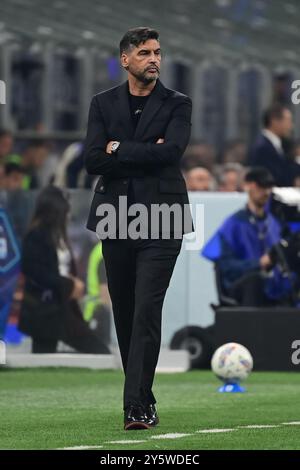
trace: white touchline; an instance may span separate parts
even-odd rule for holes
[[[226,428],[224,429],[213,429],[199,430],[195,432],[197,433],[221,433],[234,431],[237,429],[231,428]]]
[[[173,439],[180,438],[197,434],[205,434],[222,433],[235,431],[243,429],[260,429],[277,428],[283,425],[300,425],[300,421],[292,421],[290,422],[283,422],[276,425],[241,425],[234,428],[216,428],[199,430],[192,433],[171,433],[156,435],[149,436],[149,438],[145,440],[123,440],[109,441],[105,441],[104,444],[127,444],[142,443],[147,442],[151,439]],[[89,446],[85,445],[86,446],[81,446],[67,447],[56,449],[59,450],[75,450],[94,449],[98,449],[103,448],[103,445],[93,445]]]
[[[258,429],[273,428],[280,427],[280,425],[244,425],[242,426],[238,426],[239,429]]]
[[[174,439],[193,435],[190,433],[170,433],[166,434],[162,434],[160,435],[151,436],[152,439]]]
[[[77,450],[94,449],[98,449],[103,448],[103,445],[84,445],[82,446],[67,447],[56,449],[59,450]]]
[[[148,441],[146,440],[118,440],[114,441],[106,441],[105,444],[124,444],[139,443],[143,443]]]
[[[300,421],[296,421],[292,422],[284,422],[280,424],[284,425],[300,425]]]

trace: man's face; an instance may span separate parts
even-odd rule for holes
[[[274,127],[274,131],[280,138],[289,137],[292,131],[293,127],[293,119],[292,114],[288,109],[284,109],[282,113],[282,117],[278,119],[273,119],[272,124],[273,129]]]
[[[248,192],[249,198],[254,205],[259,208],[263,208],[267,202],[272,192],[272,188],[265,188],[258,185],[254,182],[250,182],[245,184],[245,190]]]
[[[187,172],[186,177],[185,175],[187,188],[190,191],[207,191],[211,190],[212,180],[211,176],[209,172],[209,171],[204,168],[194,168]]]
[[[223,180],[223,184],[220,185],[220,190],[226,192],[232,192],[239,191],[240,187],[239,182],[239,174],[235,171],[227,171],[224,176]]]
[[[125,67],[128,72],[144,84],[148,84],[158,79],[160,71],[161,55],[160,45],[158,41],[154,39],[150,39],[138,46],[131,49],[126,53],[124,52],[121,57],[121,63],[123,67]]]

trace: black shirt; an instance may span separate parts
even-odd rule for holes
[[[144,96],[139,96],[133,95],[129,93],[129,102],[132,120],[133,124],[134,124],[134,128],[136,128],[142,112],[145,106],[150,95],[151,94]]]
[[[150,95],[142,96],[131,95],[129,91],[129,99],[130,111],[132,120],[135,130],[136,128],[140,117]],[[135,195],[133,178],[130,178],[127,203],[129,208],[132,203],[133,205],[136,201]],[[135,218],[134,216],[128,216],[128,221]]]

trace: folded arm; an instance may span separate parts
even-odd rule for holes
[[[103,117],[99,106],[96,97],[93,97],[90,107],[88,121],[87,132],[85,144],[85,166],[88,174],[95,175],[107,175],[118,171],[120,166],[117,160],[110,155],[105,151],[108,140]]]
[[[144,143],[132,141],[122,141],[117,154],[117,161],[129,167],[156,168],[169,165],[178,164],[186,148],[190,137],[192,104],[190,98],[186,97],[175,107],[172,116],[165,133],[163,137],[164,143]]]

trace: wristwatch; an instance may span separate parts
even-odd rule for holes
[[[116,154],[118,149],[120,145],[120,142],[116,141],[114,141],[111,145],[111,152],[114,154]]]

